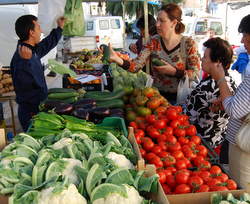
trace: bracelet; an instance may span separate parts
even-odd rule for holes
[[[218,81],[217,79],[217,83],[218,87],[223,81],[227,81],[226,80],[224,76],[222,79],[221,77]]]

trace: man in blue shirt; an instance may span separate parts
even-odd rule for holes
[[[44,69],[41,63],[41,58],[45,56],[48,52],[56,46],[62,35],[62,30],[64,26],[65,19],[62,17],[57,20],[58,27],[55,29],[53,29],[49,35],[40,42],[41,33],[41,29],[36,16],[30,15],[25,15],[18,18],[15,24],[16,33],[19,38],[16,50],[10,64],[15,93],[16,93],[16,101],[18,104],[18,117],[24,131],[27,131],[31,119],[33,115],[37,114],[39,110],[39,106],[40,102],[47,98],[47,87],[44,74]]]

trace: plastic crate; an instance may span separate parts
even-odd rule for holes
[[[128,137],[126,136],[128,136],[128,132],[126,127],[124,119],[119,117],[108,117],[104,118],[103,122],[97,125],[100,126],[115,127],[119,128],[119,130],[123,132],[124,136]]]

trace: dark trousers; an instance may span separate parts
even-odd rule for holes
[[[32,116],[37,114],[39,111],[39,107],[38,105],[24,104],[19,104],[18,109],[18,116],[19,120],[24,132],[26,132],[27,131],[29,127],[31,122]]]
[[[178,93],[171,93],[160,91],[160,93],[163,97],[167,99],[169,103],[172,103],[170,104],[174,105],[176,104],[177,94]]]

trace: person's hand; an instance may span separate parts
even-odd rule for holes
[[[136,54],[137,54],[137,50],[138,52],[136,44],[130,44],[129,48],[130,50],[131,51]]]
[[[174,76],[176,73],[176,68],[175,68],[170,64],[167,62],[163,60],[160,60],[166,65],[158,66],[154,66],[154,70],[155,68],[159,73],[164,74],[171,76]]]
[[[210,74],[213,79],[217,81],[220,79],[224,78],[225,76],[224,68],[223,67],[221,63],[217,62],[218,63],[213,63],[211,67],[210,68]]]
[[[221,110],[225,110],[224,109],[222,102],[222,98],[220,97],[218,98],[213,101],[212,102],[211,106],[209,108],[212,112],[216,113]]]
[[[62,29],[63,29],[65,24],[66,18],[64,17],[59,17],[57,20],[57,25]]]
[[[23,45],[24,46],[19,46],[19,56],[20,54],[21,58],[25,59],[29,60],[27,59],[31,59],[32,55],[32,50],[29,48]]]

